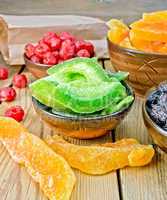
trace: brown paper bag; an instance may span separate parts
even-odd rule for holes
[[[107,48],[105,36],[106,36],[107,28],[104,21],[96,18],[82,16],[66,15],[62,15],[52,16],[54,15],[46,16],[22,16],[4,15],[0,15],[0,50],[5,60],[8,64],[13,65],[24,64],[23,54],[24,52],[24,46],[28,43],[35,43],[48,31],[53,31],[59,34],[60,32],[65,31],[69,32],[74,35],[79,39],[90,40],[95,46],[96,55],[99,57],[107,57]]]

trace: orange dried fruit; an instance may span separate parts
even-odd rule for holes
[[[52,137],[49,137],[45,140],[48,145],[57,153],[63,156],[73,168],[75,168],[89,174],[104,174],[111,171],[128,166],[143,166],[147,164],[151,161],[154,154],[154,148],[150,145],[143,145],[139,144],[136,140],[132,139],[124,139],[114,143],[108,143],[101,145],[85,146],[75,145],[67,142],[60,137],[56,135]]]
[[[132,46],[129,36],[125,37],[119,44],[121,46],[127,48],[134,49],[136,48]]]
[[[12,157],[16,162],[24,164],[28,172],[35,181],[38,182],[45,195],[51,200],[67,200],[70,198],[75,182],[75,176],[73,172],[68,164],[63,157],[57,154],[42,141],[41,139],[34,135],[29,133],[24,127],[13,119],[10,118],[0,117],[0,140],[4,145]]]
[[[140,20],[131,24],[130,27],[131,27],[133,31],[134,37],[146,40],[147,41],[152,41],[167,42],[167,21],[163,22],[153,22],[141,20]]]
[[[164,11],[157,11],[149,13],[143,13],[143,19],[146,21],[152,21],[150,22],[157,21],[167,21],[167,10],[162,10]]]
[[[107,24],[110,29],[111,30],[109,30],[107,35],[109,40],[114,43],[118,44],[126,37],[127,37],[129,30],[128,26],[125,24],[120,20],[115,19],[111,19],[111,20],[107,22]]]
[[[147,41],[143,39],[139,38],[138,39],[134,33],[133,29],[131,29],[129,34],[130,40],[132,44],[136,49],[149,52],[158,52],[165,51],[164,47],[166,43],[157,41]],[[166,52],[167,54],[167,51]]]

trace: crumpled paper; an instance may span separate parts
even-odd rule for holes
[[[24,52],[24,48],[27,43],[36,43],[42,37],[45,32],[52,31],[58,34],[64,31],[69,32],[74,35],[79,39],[89,40],[94,44],[95,48],[96,56],[100,58],[101,57],[107,57],[107,48],[106,37],[107,27],[104,21],[100,19],[96,18],[82,16],[68,15],[59,15],[25,16],[0,15],[0,50],[6,63],[12,65],[19,65],[24,64],[23,54]]]

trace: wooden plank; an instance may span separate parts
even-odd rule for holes
[[[13,75],[19,72],[21,67],[22,66],[12,66],[12,67],[6,64],[2,57],[1,53],[0,56],[0,66],[4,66],[8,68],[9,72],[9,76],[8,79],[4,80],[0,80],[0,89],[2,87],[6,87],[10,85],[12,82]]]
[[[167,197],[167,184],[166,180],[167,176],[166,168],[167,162],[167,155],[160,150],[159,149],[151,164],[145,167],[139,168],[128,168],[122,169],[117,171],[118,175],[118,179],[120,188],[120,195],[123,200],[135,199],[136,200],[165,200]],[[116,140],[127,137],[137,138],[141,143],[148,144],[152,143],[152,141],[148,134],[145,126],[143,121],[142,112],[142,99],[137,98],[132,109],[128,115],[118,127],[115,133]],[[107,61],[105,61],[105,68],[109,70],[113,70],[110,60]]]
[[[152,0],[147,1],[143,0],[128,0],[128,4],[126,0],[98,0],[94,1],[90,0],[72,0],[68,1],[68,6],[66,0],[57,1],[57,0],[48,1],[44,0],[40,0],[36,1],[32,0],[27,1],[17,0],[4,0],[0,2],[0,13],[7,14],[23,15],[44,14],[67,14],[84,15],[96,17],[99,17],[106,20],[112,17],[124,19],[126,22],[129,21],[135,20],[139,18],[143,12],[157,10],[164,10],[167,6],[167,1],[161,0],[158,1]]]
[[[2,161],[0,166],[0,174],[3,174],[1,178],[0,176],[0,186],[1,184],[0,192],[0,196],[3,196],[2,200],[16,200],[20,199],[29,200],[46,200],[45,196],[41,192],[38,185],[30,178],[26,171],[24,167],[20,168],[12,161],[8,155],[7,151],[2,148],[4,153],[0,155],[0,161]],[[108,200],[110,199],[119,200],[118,186],[116,172],[113,172],[103,176],[90,176],[82,173],[77,170],[74,170],[77,178],[77,183],[73,192],[71,200]],[[26,89],[16,89],[17,93],[17,97],[15,101],[10,103],[3,103],[0,109],[0,113],[1,112],[11,105],[16,105],[16,104],[20,105],[25,109],[26,117],[23,122],[25,126],[29,129],[29,131],[39,136],[44,137],[49,134],[53,134],[52,133],[51,129],[46,125],[41,122],[39,118],[36,114],[32,106],[31,101],[31,97],[27,87]],[[87,145],[94,143],[100,143],[110,139],[111,142],[111,133],[110,135],[94,140],[80,140],[67,138],[70,142],[78,144]],[[31,81],[33,76],[26,72],[26,76],[27,75]],[[16,171],[15,175],[12,179],[11,175]],[[8,166],[9,167],[5,168],[5,164],[9,162]],[[9,174],[7,180],[4,174],[5,174]],[[12,180],[9,180],[11,176]]]
[[[147,166],[140,168],[127,168],[119,170],[120,179],[119,181],[121,186],[120,190],[122,194],[123,200],[128,200],[132,199],[139,200],[167,200],[167,173],[166,169],[167,163],[167,155],[160,150],[158,150],[154,158],[152,163]],[[116,130],[116,138],[118,139],[126,137],[130,137],[138,139],[142,143],[146,144],[149,143],[153,143],[148,135],[146,128],[144,125],[142,114],[142,99],[137,98],[134,105],[132,110]]]

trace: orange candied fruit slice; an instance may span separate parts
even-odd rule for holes
[[[167,43],[156,41],[147,41],[143,39],[139,38],[136,37],[133,30],[134,29],[130,30],[129,36],[130,38],[131,43],[136,49],[148,52],[164,52],[165,54],[165,48],[164,48],[166,44]],[[167,51],[166,52],[167,54]]]
[[[92,175],[99,174],[97,175],[103,174],[127,166],[143,166],[151,162],[154,154],[154,148],[150,145],[143,145],[139,144],[136,140],[132,139],[124,139],[119,141],[115,143],[108,143],[101,145],[85,146],[75,145],[67,142],[58,136],[54,136],[46,139],[46,143],[57,153],[63,156],[73,168],[76,168],[88,174],[94,174]]]
[[[0,140],[4,145],[12,157],[16,162],[24,164],[28,172],[35,181],[39,183],[41,188],[46,196],[51,200],[66,200],[70,199],[71,193],[73,189],[75,182],[75,176],[72,170],[64,158],[57,154],[44,143],[41,139],[34,135],[27,132],[27,130],[20,124],[13,119],[4,117],[0,117]]]
[[[111,20],[107,22],[108,27],[110,28],[107,35],[109,40],[114,43],[118,44],[126,37],[127,37],[129,30],[128,26],[125,24],[120,20],[115,19],[111,19]]]
[[[143,19],[146,21],[150,21],[152,22],[155,21],[153,22],[158,21],[167,21],[167,10],[163,10],[161,11],[157,11],[149,13],[143,13]]]
[[[165,22],[157,22],[153,23],[148,21],[140,20],[131,24],[130,27],[131,27],[133,31],[134,37],[146,40],[147,41],[152,41],[167,42],[167,21]]]
[[[134,45],[133,47],[131,42],[129,36],[125,37],[119,44],[121,46],[126,48],[135,49]]]

